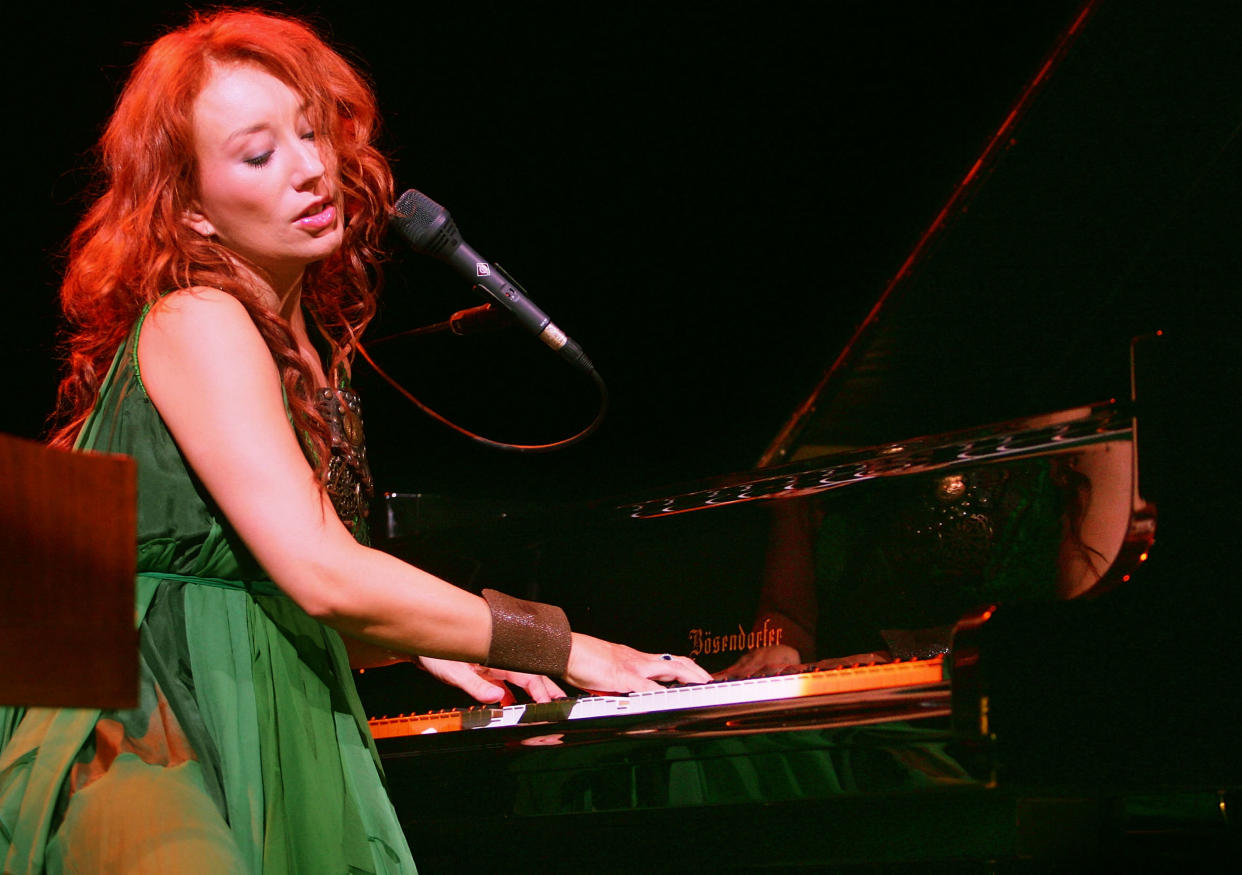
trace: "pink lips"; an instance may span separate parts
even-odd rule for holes
[[[322,230],[334,224],[336,220],[336,207],[328,202],[319,212],[297,219],[295,223],[300,227],[315,231]]]

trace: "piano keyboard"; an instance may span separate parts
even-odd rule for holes
[[[794,674],[673,687],[619,696],[586,696],[541,703],[504,706],[483,706],[417,715],[372,718],[368,721],[375,739],[453,731],[673,711],[727,705],[754,703],[816,696],[934,684],[942,680],[942,656],[926,660],[913,660],[866,666],[839,667]]]

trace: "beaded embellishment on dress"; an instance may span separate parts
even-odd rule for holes
[[[353,390],[324,388],[319,390],[316,400],[317,409],[329,423],[331,431],[331,455],[325,487],[338,515],[346,525],[352,528],[356,520],[368,514],[369,502],[373,495],[373,483],[367,460],[359,397]]]

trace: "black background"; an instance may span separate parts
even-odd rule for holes
[[[1080,3],[886,2],[804,5],[727,2],[654,4],[486,3],[373,5],[322,3],[260,4],[307,16],[374,80],[385,120],[383,147],[392,156],[399,190],[415,186],[449,208],[470,244],[511,271],[543,309],[584,347],[609,386],[612,407],[600,431],[576,447],[546,455],[502,453],[472,445],[421,415],[359,363],[377,483],[381,489],[538,500],[595,496],[750,467],[805,395],[973,162]],[[11,14],[16,47],[8,55],[10,160],[9,325],[2,363],[11,394],[0,410],[0,432],[40,436],[57,381],[55,297],[61,247],[83,206],[82,191],[91,182],[91,149],[130,65],[149,41],[188,17],[183,3],[132,2],[116,9],[27,8]],[[525,334],[468,338],[437,336],[375,345],[375,356],[411,390],[472,429],[502,440],[541,443],[574,433],[595,413],[595,389]],[[444,318],[478,302],[466,283],[435,262],[395,253],[375,338]]]

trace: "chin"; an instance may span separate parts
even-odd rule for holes
[[[343,241],[343,234],[340,230],[336,229],[314,239],[303,254],[307,265],[322,261],[330,257],[340,249]]]

